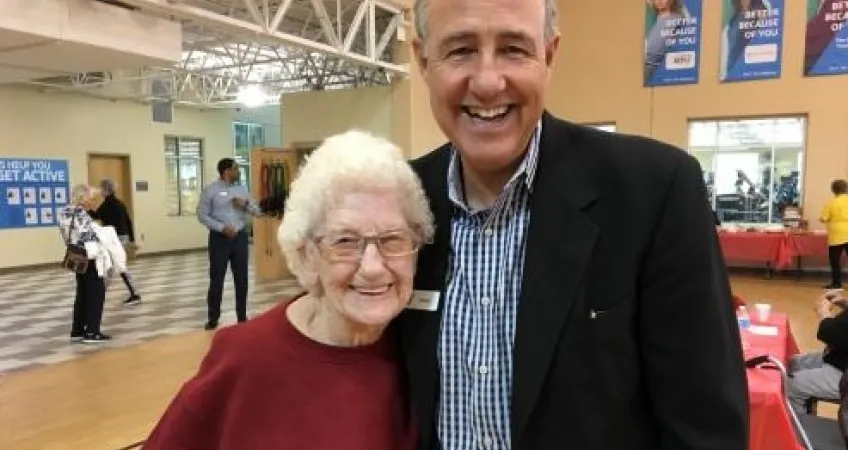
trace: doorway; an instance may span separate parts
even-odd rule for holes
[[[133,215],[131,178],[130,173],[130,163],[129,156],[123,155],[97,154],[88,154],[88,184],[97,187],[103,179],[109,179],[113,180],[116,186],[116,196],[125,203],[128,211]]]

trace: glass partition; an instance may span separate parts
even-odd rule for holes
[[[786,206],[801,206],[802,192],[802,181],[806,125],[806,117],[771,118],[707,121],[692,121],[689,125],[689,151],[700,161],[711,202],[721,222],[734,222],[758,224],[780,223]]]

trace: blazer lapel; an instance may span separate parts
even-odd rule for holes
[[[420,425],[422,449],[436,448],[435,424],[440,379],[437,353],[444,299],[445,286],[450,254],[451,224],[451,205],[448,197],[447,182],[447,173],[450,154],[446,146],[436,151],[435,158],[424,163],[423,167],[415,167],[429,200],[436,224],[433,242],[421,249],[418,255],[418,262],[413,289],[439,292],[441,296],[437,311],[427,311],[407,310],[401,315],[401,339],[410,385],[410,391],[415,408],[416,418]]]
[[[519,301],[514,350],[514,371],[512,407],[512,440],[514,448],[520,448],[521,438],[541,390],[558,342],[561,330],[578,296],[582,277],[592,254],[598,232],[596,226],[582,211],[596,199],[596,190],[584,175],[586,167],[579,161],[581,149],[569,140],[569,125],[555,119],[546,113],[543,120],[538,167],[531,197],[531,218],[527,237],[521,297]]]

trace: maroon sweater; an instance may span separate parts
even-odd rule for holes
[[[327,346],[308,339],[291,325],[286,315],[286,305],[280,305],[248,322],[218,331],[197,374],[184,385],[154,429],[143,450],[414,450],[416,437],[408,406],[403,397],[395,347],[387,335],[373,345],[349,348]]]

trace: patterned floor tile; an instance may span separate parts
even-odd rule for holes
[[[104,349],[133,345],[147,340],[201,329],[206,319],[206,292],[208,285],[208,259],[205,252],[145,258],[133,262],[130,267],[133,279],[144,300],[141,305],[132,307],[124,306],[122,301],[129,295],[120,277],[112,280],[108,287],[102,330],[115,338],[111,343],[89,345],[70,342],[69,337],[73,299],[75,291],[73,275],[59,268],[0,275],[0,346],[0,373],[62,362]],[[256,315],[299,291],[295,280],[256,282],[251,266],[249,290],[249,315]],[[233,285],[231,275],[227,275],[222,306],[222,327],[235,322]]]

